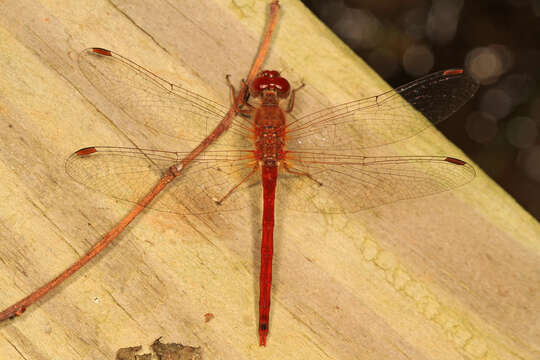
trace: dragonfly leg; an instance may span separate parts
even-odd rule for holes
[[[246,104],[240,104],[238,111],[238,115],[246,119],[251,119],[252,117],[252,115],[256,108],[250,104],[248,103],[244,103]]]
[[[230,79],[231,75],[229,74],[228,73],[225,77],[227,82],[230,89],[231,95],[231,105],[234,105],[234,100],[236,97],[236,90]]]
[[[227,74],[225,77],[229,87],[230,88],[232,105],[234,105],[234,99],[236,99],[237,95],[236,89],[235,88],[230,79],[231,75]],[[244,98],[239,105],[241,107],[246,105],[251,108],[255,108],[248,103],[249,97],[249,91],[246,91]],[[242,87],[248,87],[248,86],[245,79],[242,79]]]
[[[221,205],[236,189],[246,181],[258,170],[258,166],[257,165],[253,167],[252,171],[248,174],[237,184],[223,196],[220,200],[216,200],[216,204],[219,205]]]
[[[315,179],[312,175],[306,172],[296,170],[292,169],[285,163],[284,164],[284,168],[288,173],[300,176],[304,176],[308,178],[316,183],[320,186],[323,186],[323,184],[319,181]]]
[[[234,87],[234,86],[230,80],[230,74],[226,74],[226,80],[231,90],[232,95],[232,99],[236,99],[236,91]],[[241,102],[239,106],[246,105],[250,107],[253,108],[248,102],[250,95],[249,91],[246,91],[244,97]],[[249,87],[245,79],[242,79],[242,88],[246,88],[249,89]],[[234,106],[234,101],[233,104]]]
[[[243,117],[250,120],[252,115],[256,109],[256,107],[252,105],[248,102],[249,98],[249,92],[250,91],[246,92],[246,96],[243,101],[243,102],[239,104],[239,110],[238,114]],[[244,80],[242,80],[244,85],[247,86],[247,85]]]
[[[249,105],[248,102],[250,97],[249,86],[244,78],[243,80],[242,78],[242,87],[246,87],[244,88],[248,89],[245,94],[245,96],[243,100],[243,103]]]
[[[255,109],[255,107],[248,103],[249,95],[249,91],[247,91],[245,96],[242,100],[238,105],[238,115],[245,118],[250,118],[252,113]],[[231,75],[227,73],[226,80],[230,89],[231,95],[231,105],[234,106],[234,102],[237,96],[236,90],[230,79]],[[246,80],[242,79],[242,85],[247,86]]]
[[[287,113],[289,113],[293,111],[294,105],[296,92],[304,87],[305,85],[304,83],[300,83],[302,84],[296,88],[292,90],[291,95],[289,99],[288,105],[286,110],[284,111]]]

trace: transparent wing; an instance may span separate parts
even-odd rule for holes
[[[475,178],[475,172],[472,166],[460,160],[448,157],[430,156],[405,156],[371,157],[300,152],[288,154],[287,164],[295,174],[290,173],[284,168],[279,172],[277,194],[278,203],[296,211],[332,213],[355,212],[402,200],[416,198],[443,192],[463,185]],[[312,177],[298,175],[298,172],[308,174]]]
[[[276,197],[279,205],[301,212],[350,213],[402,200],[416,198],[443,192],[463,185],[474,178],[475,172],[472,166],[460,160],[448,157],[424,156],[370,157],[313,153],[294,153],[285,161],[292,173],[280,167]],[[160,211],[182,214],[203,214],[238,210],[247,206],[257,208],[261,201],[260,171],[253,171],[255,164],[252,151],[208,151],[192,162],[148,207]],[[118,199],[137,203],[154,187],[167,169],[184,157],[185,153],[115,147],[93,147],[79,150],[66,159],[66,172],[78,182],[94,190]],[[217,202],[234,189],[219,206]],[[298,173],[309,173],[310,177]]]
[[[361,149],[388,144],[414,136],[430,125],[445,120],[473,96],[479,84],[460,69],[453,69],[434,73],[379,95],[331,107],[297,119],[290,120],[286,128],[288,137],[287,149],[297,151],[341,151],[347,149]]]
[[[112,103],[124,111],[131,119],[147,128],[166,135],[197,142],[205,138],[223,118],[228,108],[172,83],[161,78],[126,58],[112,51],[99,48],[89,48],[82,51],[79,55],[78,62],[80,70],[93,86],[100,92]],[[249,133],[241,123],[242,119],[236,119],[230,131],[249,138]],[[249,147],[247,141],[243,146]],[[236,146],[240,146],[236,140]]]
[[[185,168],[148,207],[156,210],[181,214],[202,214],[237,210],[247,206],[258,206],[260,199],[260,186],[253,186],[260,183],[260,172],[253,173],[254,163],[252,152],[243,150],[209,151],[202,154]],[[185,157],[187,153],[174,152],[117,147],[92,147],[79,150],[71,155],[66,161],[66,172],[78,182],[94,190],[115,198],[135,203],[139,202],[158,182],[168,168]],[[237,185],[241,185],[220,205],[216,203]]]
[[[340,105],[291,121],[287,125],[286,159],[281,169],[277,194],[280,203],[298,211],[352,212],[400,200],[424,196],[452,189],[469,181],[474,177],[474,169],[462,161],[446,157],[366,157],[358,155],[358,149],[390,143],[415,135],[430,124],[423,119],[423,113],[433,124],[443,120],[456,110],[474,94],[479,85],[460,70],[448,70],[433,74],[378,96]],[[140,124],[169,135],[196,141],[203,139],[223,117],[227,108],[162,79],[127,59],[109,50],[94,48],[81,52],[78,65],[89,81],[113,103]],[[233,127],[218,140],[219,146],[214,145],[193,161],[149,206],[154,209],[182,214],[201,214],[239,209],[246,206],[256,206],[260,201],[260,174],[253,170],[256,166],[253,152],[252,131],[244,119],[235,119]],[[187,153],[130,148],[97,147],[78,151],[66,160],[66,170],[75,180],[91,188],[116,198],[137,203],[152,189],[170,166],[180,161]]]

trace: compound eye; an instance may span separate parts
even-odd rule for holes
[[[261,92],[269,87],[270,83],[272,80],[264,74],[266,72],[264,72],[259,76],[251,83],[250,88],[250,92],[252,96],[257,97]]]
[[[280,97],[287,97],[289,93],[290,89],[290,84],[285,78],[279,77],[272,79],[272,83],[277,90],[278,93]]]

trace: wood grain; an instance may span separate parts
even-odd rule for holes
[[[389,205],[352,215],[309,215],[283,211],[277,214],[274,285],[268,346],[260,349],[257,343],[257,315],[260,209],[248,209],[231,217],[190,218],[146,211],[115,244],[73,278],[18,319],[0,325],[0,359],[113,359],[117,348],[150,344],[161,335],[165,341],[201,346],[204,359],[536,359],[540,357],[540,225],[479,170],[475,181],[449,193]],[[0,307],[6,307],[63,270],[129,211],[130,205],[97,194],[74,183],[63,171],[65,157],[78,148],[94,145],[137,146],[175,149],[172,140],[142,132],[88,83],[77,69],[76,56],[85,47],[96,46],[113,49],[171,81],[225,104],[229,103],[225,73],[237,81],[246,75],[263,32],[268,1],[245,0],[125,1],[21,1],[0,3],[0,295]],[[299,94],[298,107],[305,112],[378,93],[387,88],[384,82],[297,1],[282,1],[283,13],[266,67],[282,70],[293,83],[305,82],[308,86]],[[446,155],[466,158],[433,128],[411,140],[377,150],[388,154]],[[215,316],[206,323],[207,313]]]

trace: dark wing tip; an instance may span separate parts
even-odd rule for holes
[[[97,152],[97,149],[94,147],[86,147],[88,148],[83,148],[75,152],[76,155],[79,156],[83,156],[91,154]]]
[[[97,47],[95,48],[91,48],[90,50],[94,53],[101,55],[108,56],[112,56],[112,52],[109,50],[101,48],[97,48]]]
[[[462,69],[448,69],[443,72],[443,75],[460,75],[464,73],[464,70]]]
[[[454,158],[450,157],[447,157],[443,160],[456,165],[466,165],[467,163],[459,159]]]

